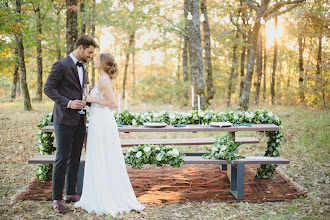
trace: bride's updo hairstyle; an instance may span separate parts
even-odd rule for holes
[[[101,53],[100,56],[100,60],[101,66],[104,70],[110,77],[112,80],[116,78],[118,74],[117,63],[116,65],[115,59],[113,55],[109,53]]]

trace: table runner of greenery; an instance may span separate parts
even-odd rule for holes
[[[278,116],[270,111],[265,109],[253,111],[211,111],[213,110],[199,111],[180,112],[166,111],[149,111],[137,113],[126,111],[114,113],[117,123],[125,125],[131,125],[135,126],[142,125],[147,122],[163,122],[167,124],[208,124],[212,122],[225,122],[227,121],[236,124],[241,123],[264,124],[275,124],[281,127],[279,131],[271,131],[265,132],[268,138],[267,147],[265,154],[265,156],[280,156],[280,148],[283,135],[281,130],[282,128],[282,123]],[[52,133],[46,132],[42,132],[42,128],[52,124],[51,119],[52,113],[46,113],[38,127],[38,133],[37,137],[38,141],[38,153],[43,154],[52,154],[56,149],[53,144],[54,140]],[[43,164],[38,166],[36,175],[39,180],[50,180],[52,173],[52,164]],[[272,178],[276,169],[277,165],[261,165],[257,171],[256,178]]]

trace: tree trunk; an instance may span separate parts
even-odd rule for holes
[[[133,85],[133,96],[135,93],[135,31],[132,35],[132,46],[131,44],[132,48],[132,69]]]
[[[61,15],[60,17],[61,12],[61,8],[58,8],[56,12],[57,16],[56,28],[57,32],[56,46],[57,56],[57,60],[58,60],[62,59],[61,48],[60,41],[61,43],[60,31],[60,27]]]
[[[319,76],[321,73],[321,69],[322,53],[322,32],[318,38],[318,46],[317,61],[317,72],[316,72]]]
[[[81,0],[80,4],[81,20],[81,26],[80,35],[84,35],[86,33],[86,29],[85,14],[85,0]]]
[[[39,102],[43,101],[42,100],[43,88],[43,82],[42,77],[43,73],[42,60],[42,22],[40,8],[38,5],[36,9],[37,17],[37,31],[38,35],[37,36],[37,88],[35,100]]]
[[[256,54],[258,37],[261,26],[260,22],[258,21],[259,22],[256,21],[252,30],[251,35],[249,41],[249,48],[247,64],[247,71],[243,88],[241,100],[241,108],[246,111],[249,107],[250,92],[252,79],[254,69]]]
[[[15,48],[15,66],[13,76],[13,78],[11,92],[11,99],[16,99],[17,90],[19,82],[18,79],[19,81],[19,65],[18,54],[18,50],[19,49]]]
[[[125,98],[125,92],[127,77],[127,71],[129,63],[129,59],[130,53],[132,46],[134,40],[135,32],[134,33],[129,35],[129,48],[126,54],[126,58],[124,74],[123,84],[122,89],[123,87],[122,94],[122,98]]]
[[[66,0],[67,11],[66,12],[67,17],[66,24],[67,31],[66,33],[67,53],[68,54],[69,54],[74,50],[74,46],[78,37],[78,33],[77,14],[77,0]]]
[[[92,7],[92,16],[91,20],[92,18],[91,27],[91,35],[94,39],[95,35],[95,24],[93,19],[94,19],[95,14],[95,10],[96,4],[95,0],[93,0]],[[94,60],[94,56],[93,56],[90,62],[91,62],[92,68],[92,77],[91,79],[92,89],[95,85],[95,75]]]
[[[236,42],[238,41],[239,36],[237,32],[236,33],[235,42],[233,47],[233,51],[232,64],[230,75],[228,85],[228,89],[227,104],[227,108],[230,108],[231,106],[231,101],[232,87],[232,83],[235,72],[237,65],[236,51],[238,46]]]
[[[299,54],[299,74],[299,95],[301,103],[305,103],[304,85],[304,68],[303,57],[304,47],[303,42],[303,38],[302,34],[299,34],[298,36]]]
[[[275,32],[274,47],[274,54],[273,65],[273,69],[271,81],[271,101],[272,105],[275,105],[275,81],[277,62],[278,45],[277,34],[278,19],[276,15],[275,20]]]
[[[210,104],[209,102],[214,96],[213,77],[212,71],[211,52],[210,28],[209,27],[207,8],[206,4],[206,0],[202,0],[201,3],[201,11],[203,15],[204,13],[205,21],[203,22],[204,42],[204,46],[205,56],[204,60],[205,66],[205,70],[207,74],[206,77],[206,85],[207,89],[206,96],[205,100],[208,105]]]
[[[246,46],[243,46],[242,49],[240,64],[240,93],[239,97],[241,98],[244,85],[245,73],[245,65],[246,55],[245,57],[246,50]],[[246,42],[246,39],[243,35],[243,41]]]
[[[183,73],[184,88],[183,95],[183,104],[184,106],[188,106],[188,83],[189,79],[188,74],[188,41],[189,41],[188,37],[184,36],[183,39],[182,57]],[[184,0],[184,19],[186,19],[188,14],[188,0]],[[188,32],[187,28],[187,24],[185,24],[184,29],[186,33]]]
[[[202,53],[201,34],[200,30],[199,9],[199,0],[189,0],[191,8],[192,15],[193,17],[191,21],[189,21],[188,35],[190,40],[189,45],[189,49],[191,69],[192,82],[195,92],[196,90],[196,95],[200,95],[200,105],[201,109],[205,109],[205,104],[204,83],[203,62]],[[193,99],[195,100],[195,109],[197,109],[197,99]]]
[[[267,101],[266,100],[266,70],[267,55],[266,40],[267,40],[266,35],[266,23],[263,28],[263,34],[264,32],[263,39],[263,52],[264,50],[263,55],[264,55],[263,60],[263,77],[264,75],[263,80],[263,102]]]
[[[31,102],[28,89],[26,77],[26,70],[24,57],[24,53],[23,38],[21,30],[22,25],[20,15],[21,17],[21,4],[20,0],[16,0],[16,10],[18,18],[16,21],[16,25],[18,28],[14,30],[16,42],[17,42],[18,53],[18,57],[20,66],[21,80],[21,84],[24,101],[24,110],[29,111],[33,110],[32,109]]]
[[[256,62],[257,81],[256,87],[255,100],[255,105],[259,107],[259,103],[260,91],[261,86],[262,70],[262,44],[263,46],[262,38],[264,34],[264,33],[260,36],[260,40],[257,53]]]

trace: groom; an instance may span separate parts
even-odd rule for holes
[[[64,200],[67,202],[77,202],[81,198],[76,194],[77,176],[82,148],[85,137],[86,130],[85,119],[85,114],[79,114],[78,111],[84,107],[86,102],[82,101],[82,86],[87,83],[88,79],[87,72],[83,69],[83,64],[93,57],[94,50],[98,46],[94,39],[88,35],[83,35],[78,38],[73,51],[70,55],[65,58],[55,62],[52,67],[44,87],[44,93],[55,102],[53,112],[53,116],[52,120],[54,124],[57,149],[56,158],[54,163],[52,183],[52,188],[53,208],[60,213],[65,213],[66,210],[62,202],[62,194],[65,183],[65,195]]]

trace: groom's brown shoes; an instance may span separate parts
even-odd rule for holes
[[[80,196],[76,195],[66,195],[64,199],[66,203],[74,202],[78,202],[80,200]]]
[[[66,210],[64,206],[63,205],[61,200],[54,200],[53,203],[53,208],[56,212],[57,211],[62,214],[66,213]]]

